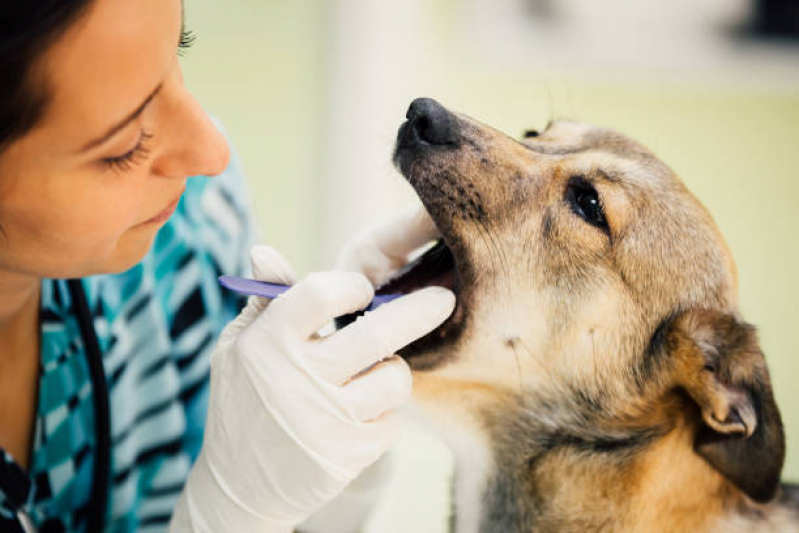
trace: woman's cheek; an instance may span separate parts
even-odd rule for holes
[[[55,221],[51,221],[50,228],[60,234],[57,240],[62,241],[64,251],[72,250],[79,262],[101,261],[113,253],[124,235],[141,222],[141,210],[139,198],[141,192],[134,189],[122,188],[112,191],[105,191],[98,187],[93,194],[84,194],[76,197],[74,202],[62,206],[62,211]]]

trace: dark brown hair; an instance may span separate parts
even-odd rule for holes
[[[0,0],[0,154],[11,143],[34,127],[45,111],[49,96],[45,80],[34,73],[37,61],[54,41],[90,6],[93,0]]]

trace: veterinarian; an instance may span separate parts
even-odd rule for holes
[[[332,499],[394,442],[401,429],[394,410],[409,398],[411,378],[406,364],[392,353],[435,328],[453,311],[454,295],[443,288],[429,288],[387,304],[347,328],[321,339],[314,334],[334,317],[366,307],[373,297],[372,280],[400,267],[409,252],[431,239],[434,229],[422,218],[407,214],[363,232],[348,245],[338,264],[363,273],[341,270],[311,274],[270,305],[255,297],[247,303],[217,285],[218,274],[251,275],[264,280],[295,283],[289,264],[273,249],[255,245],[245,182],[224,136],[184,86],[177,53],[192,40],[184,30],[181,0],[30,0],[0,5],[0,531],[185,531],[286,532]]]

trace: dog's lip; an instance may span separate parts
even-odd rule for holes
[[[414,371],[429,370],[439,366],[445,360],[438,351],[441,346],[457,338],[464,314],[464,308],[461,296],[461,284],[459,272],[455,255],[443,239],[439,239],[436,244],[415,261],[408,265],[409,269],[406,276],[401,275],[380,288],[377,292],[384,290],[388,292],[407,292],[403,289],[417,290],[425,286],[438,285],[452,290],[456,297],[456,305],[451,315],[432,331],[401,349],[396,353],[407,362]],[[440,267],[437,272],[438,278],[427,278],[428,282],[421,285],[414,283],[413,277],[419,269],[429,269],[436,273],[436,264],[429,257],[444,253],[448,263],[446,271],[442,273]],[[402,287],[408,279],[407,275],[412,277],[409,286]]]
[[[397,352],[416,371],[433,369],[443,363],[444,359],[434,355],[443,343],[447,343],[456,339],[462,327],[467,307],[464,302],[463,293],[466,288],[464,275],[465,255],[459,241],[452,231],[440,224],[438,218],[431,210],[435,210],[435,206],[428,204],[415,186],[415,180],[409,179],[407,175],[403,172],[404,177],[410,182],[436,227],[440,236],[435,245],[425,252],[417,261],[424,258],[426,254],[433,253],[436,247],[443,246],[451,258],[450,283],[443,285],[452,290],[456,297],[456,305],[451,315],[435,329]],[[396,277],[377,289],[377,293],[390,292],[396,289],[397,284],[392,282]],[[413,269],[415,265],[413,261],[407,268]]]
[[[443,239],[438,239],[435,244],[414,260],[401,269],[389,280],[376,290],[377,294],[401,293],[406,294],[425,287],[436,285],[451,289],[457,296],[459,287],[457,268],[454,255]]]

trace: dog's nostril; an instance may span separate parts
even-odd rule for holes
[[[428,116],[423,115],[416,118],[413,122],[413,126],[419,138],[431,144],[438,144],[433,140],[436,136],[433,130],[433,126],[432,122]]]
[[[434,100],[427,98],[419,98],[412,102],[406,115],[419,140],[431,145],[445,145],[456,144],[458,136],[458,124],[455,116]]]

